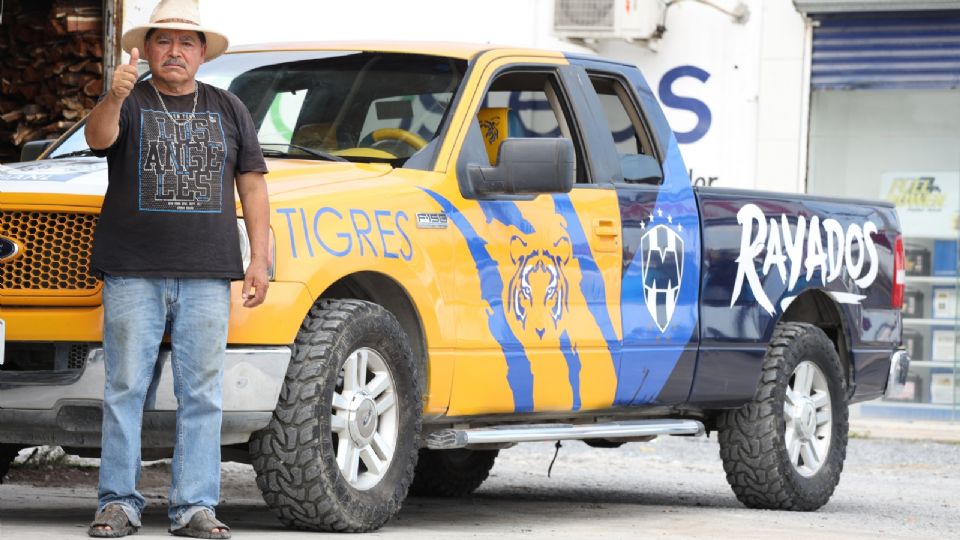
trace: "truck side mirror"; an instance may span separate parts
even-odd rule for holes
[[[45,140],[39,140],[25,143],[21,150],[21,154],[20,161],[23,162],[36,160],[51,144],[55,142],[52,138]]]
[[[546,193],[567,193],[572,189],[575,177],[575,154],[572,140],[563,138],[509,138],[502,142],[499,151],[499,157],[496,166],[469,165],[468,170],[468,180],[472,190],[477,196],[537,194]]]

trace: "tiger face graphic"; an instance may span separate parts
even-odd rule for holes
[[[565,313],[569,311],[568,291],[569,283],[566,274],[566,266],[573,254],[570,239],[564,236],[546,247],[532,247],[529,242],[515,234],[510,241],[510,255],[514,270],[507,287],[507,312],[513,316],[524,332],[533,331],[542,342],[547,332],[557,335],[562,328],[561,322]]]
[[[500,138],[499,118],[494,118],[486,120],[481,120],[479,123],[487,143],[492,144]]]

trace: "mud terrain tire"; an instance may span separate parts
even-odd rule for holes
[[[422,407],[419,373],[405,334],[394,316],[376,304],[355,300],[323,300],[313,307],[300,328],[279,400],[270,424],[251,438],[250,451],[259,487],[269,508],[289,527],[308,530],[358,532],[375,530],[398,513],[412,480],[418,454]]]
[[[807,323],[781,323],[775,330],[763,363],[761,379],[753,401],[741,408],[722,413],[718,422],[720,452],[727,479],[738,499],[745,505],[752,508],[810,511],[820,508],[830,499],[839,480],[845,457],[848,435],[848,411],[845,395],[843,371],[834,345],[820,328]]]
[[[415,496],[436,497],[462,497],[471,494],[486,480],[500,450],[471,450],[467,449],[439,450],[421,449],[410,493]]]
[[[21,447],[17,445],[9,444],[0,444],[0,484],[2,484],[8,472],[13,461],[17,456]]]

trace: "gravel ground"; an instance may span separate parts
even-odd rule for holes
[[[815,513],[746,510],[736,500],[725,479],[715,439],[664,438],[651,443],[628,445],[616,450],[591,449],[580,443],[563,447],[550,479],[545,478],[546,464],[554,451],[552,445],[526,445],[505,452],[493,471],[494,477],[477,492],[477,498],[564,501],[583,504],[596,503],[610,507],[618,505],[640,505],[650,511],[681,514],[692,519],[708,516],[706,529],[691,529],[708,534],[710,522],[716,516],[721,523],[732,517],[734,527],[727,531],[717,529],[717,536],[741,537],[775,531],[793,536],[807,531],[820,538],[822,533],[871,537],[879,535],[924,538],[960,537],[960,445],[923,442],[879,440],[851,440],[842,480],[829,504]],[[708,510],[703,516],[696,509]]]
[[[829,505],[814,513],[747,510],[736,501],[724,478],[715,438],[664,438],[650,443],[628,444],[619,449],[594,449],[578,442],[564,443],[549,479],[546,472],[555,449],[552,443],[525,444],[502,452],[489,480],[470,498],[458,500],[410,498],[398,517],[373,536],[404,538],[445,537],[453,533],[472,537],[577,538],[669,537],[732,538],[767,538],[774,534],[794,538],[957,538],[960,532],[960,444],[864,439],[851,439],[842,480]],[[82,537],[95,505],[96,467],[86,466],[21,467],[16,467],[0,490],[0,539]],[[234,527],[234,538],[315,538],[314,534],[283,530],[260,500],[251,467],[230,462],[223,467],[223,500],[218,514]],[[139,537],[165,537],[165,499],[170,467],[161,462],[146,467],[141,487],[150,502]]]

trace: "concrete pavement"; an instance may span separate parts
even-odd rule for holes
[[[901,419],[893,420],[851,417],[850,422],[850,438],[866,438],[928,441],[960,444],[960,422],[905,420]]]
[[[563,446],[549,478],[546,473],[556,450],[552,443],[523,444],[502,452],[489,478],[474,496],[462,499],[410,498],[400,513],[379,532],[350,538],[395,538],[399,540],[460,537],[481,538],[523,538],[529,540],[651,538],[692,538],[741,540],[786,537],[800,540],[900,538],[907,540],[952,538],[960,528],[960,503],[952,496],[960,482],[960,445],[922,441],[857,438],[851,439],[841,482],[828,505],[816,512],[759,511],[743,508],[727,486],[715,436],[694,438],[665,437],[649,443],[628,444],[619,449],[596,449],[572,442]],[[66,483],[63,469],[49,471],[50,479],[34,475],[0,486],[0,539],[5,540],[59,540],[63,538],[86,538],[86,529],[96,504],[96,468]],[[318,534],[284,529],[260,498],[251,466],[227,462],[223,468],[221,517],[234,527],[234,538],[295,540],[321,538]],[[165,514],[169,466],[155,465],[141,479],[149,505],[144,515],[144,528],[135,538],[169,538]],[[909,435],[903,430],[891,430],[884,434]]]

